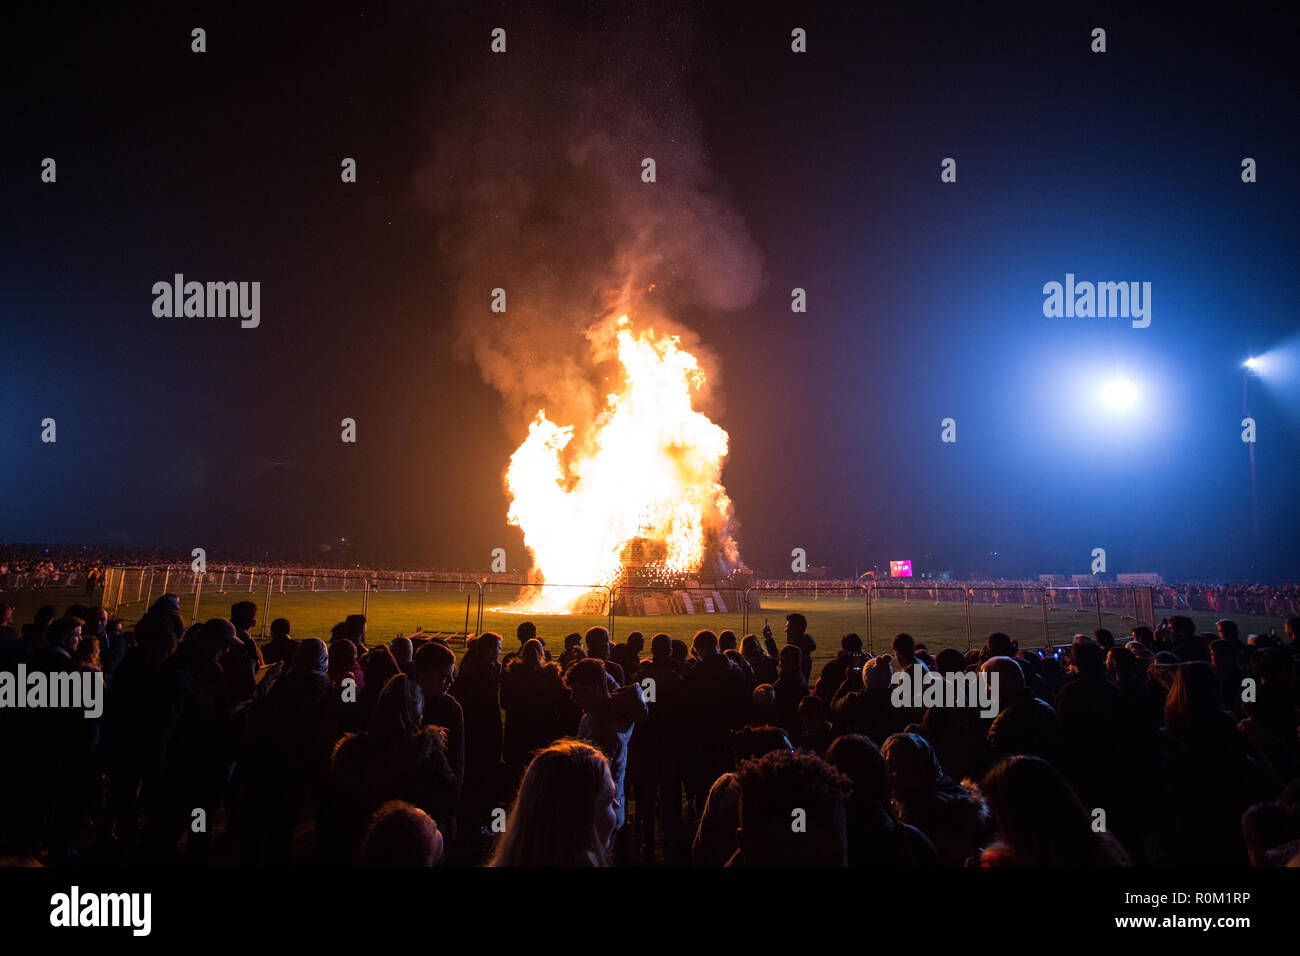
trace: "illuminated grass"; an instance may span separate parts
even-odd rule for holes
[[[231,603],[250,599],[259,605],[259,630],[273,618],[288,617],[294,637],[319,637],[328,641],[330,628],[349,614],[362,613],[362,592],[272,591],[268,615],[265,588],[253,591],[204,591],[198,603],[196,620],[229,615]],[[470,594],[469,630],[475,630],[478,595],[451,587],[442,590],[371,593],[366,608],[370,643],[417,631],[451,634],[455,645],[465,630],[466,593]],[[818,664],[835,656],[842,634],[853,631],[868,640],[864,603],[860,598],[762,595],[762,609],[749,612],[748,631],[758,634],[767,618],[778,644],[784,643],[784,615],[795,610],[809,618],[809,632],[819,645],[814,659]],[[885,652],[894,634],[905,630],[934,653],[945,647],[967,648],[964,608],[960,603],[915,601],[887,598],[872,604],[872,652]],[[530,618],[553,655],[562,648],[565,634],[608,623],[607,617],[587,615],[522,615],[504,612],[501,595],[489,595],[485,603],[483,629],[503,634],[505,651],[517,650],[516,627],[520,621]],[[971,611],[973,644],[978,648],[992,631],[1005,631],[1026,647],[1043,645],[1043,614],[1040,606],[974,604]],[[660,630],[688,642],[697,629],[733,630],[743,637],[741,612],[617,617],[613,636],[620,641],[637,629],[649,639]],[[70,604],[87,602],[80,589],[51,589],[43,591],[0,591],[0,599],[15,605],[17,625],[28,622],[41,604],[53,604],[61,615]],[[1091,633],[1098,625],[1095,609],[1060,608],[1048,615],[1052,643],[1067,643],[1075,632]],[[1281,618],[1191,612],[1199,631],[1212,631],[1219,616],[1234,617],[1245,634],[1283,628]],[[1102,623],[1122,639],[1128,636],[1134,622],[1105,610]],[[144,609],[139,604],[122,606],[118,614],[129,626]],[[193,595],[181,595],[182,610],[188,623],[195,610]],[[1157,618],[1170,614],[1157,609]]]

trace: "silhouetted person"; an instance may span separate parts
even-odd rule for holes
[[[71,862],[74,832],[86,797],[87,779],[99,721],[85,718],[83,711],[69,707],[66,700],[63,706],[50,706],[29,711],[30,720],[20,722],[32,736],[29,742],[30,768],[25,775],[20,772],[14,779],[27,782],[35,796],[27,818],[35,827],[28,845],[34,849],[41,841],[39,836],[42,826],[51,864]],[[86,669],[75,661],[74,654],[82,639],[83,619],[66,616],[50,622],[45,634],[45,642],[36,652],[28,670],[43,671],[52,690],[55,681],[74,680],[85,686],[80,676]]]
[[[488,811],[497,804],[497,791],[500,786],[503,729],[499,696],[501,636],[492,631],[468,637],[453,690],[464,714],[466,765],[462,787],[461,820],[471,834],[486,825]]]
[[[1240,827],[1241,814],[1253,803],[1267,796],[1264,774],[1245,738],[1238,733],[1232,717],[1223,709],[1218,685],[1210,665],[1200,661],[1176,665],[1166,702],[1163,733],[1165,752],[1159,780],[1165,790],[1162,813],[1164,862],[1175,864],[1197,863],[1225,866],[1247,865],[1248,856]]]
[[[927,837],[917,828],[898,821],[892,802],[888,767],[878,747],[866,735],[852,734],[838,737],[832,742],[825,756],[826,761],[851,780],[852,789],[848,805],[847,831],[848,841],[848,862],[850,866],[921,867],[938,865],[938,854]]]
[[[299,642],[292,638],[290,620],[283,618],[277,618],[270,623],[270,639],[263,650],[263,659],[266,664],[273,664],[281,661],[284,667],[288,668],[292,664],[295,652]]]
[[[837,734],[854,733],[866,735],[880,746],[891,734],[899,732],[906,726],[910,709],[895,707],[892,702],[892,658],[888,655],[881,655],[866,661],[856,685],[848,677],[832,704],[832,718]]]
[[[1218,679],[1221,692],[1221,702],[1225,710],[1240,716],[1244,711],[1244,702],[1242,698],[1243,684],[1249,673],[1239,664],[1240,644],[1234,640],[1221,638],[1211,642],[1211,667]],[[1221,626],[1232,622],[1220,621]]]
[[[504,711],[503,755],[509,789],[516,787],[528,762],[536,751],[563,737],[571,736],[576,732],[581,713],[571,700],[557,664],[544,662],[542,644],[535,638],[526,642],[520,651],[502,671],[499,703]]]
[[[975,854],[982,842],[983,823],[979,798],[950,778],[943,770],[930,743],[917,734],[899,734],[888,737],[881,749],[889,769],[891,792],[901,821],[912,825],[924,833],[934,846],[943,865],[962,866]]]
[[[833,729],[829,720],[830,708],[824,699],[814,694],[807,694],[798,704],[798,716],[800,725],[794,741],[797,749],[808,751],[824,757],[833,737]]]
[[[848,633],[841,638],[840,650],[835,658],[823,665],[814,692],[828,704],[833,700],[836,693],[849,671],[859,670],[866,661],[861,637],[855,633]]]
[[[457,782],[446,758],[444,735],[439,727],[425,724],[424,696],[419,684],[402,673],[389,679],[365,732],[346,734],[335,746],[329,767],[335,816],[332,837],[333,855],[350,860],[358,855],[363,834],[373,813],[390,800],[401,799],[427,812],[436,821],[454,815],[457,798]]]
[[[574,664],[565,675],[565,681],[582,713],[577,738],[588,740],[601,749],[608,759],[610,772],[615,784],[618,804],[616,830],[621,829],[625,821],[624,794],[628,743],[636,723],[649,715],[638,684],[619,687],[616,677],[608,673],[607,665],[597,659],[587,659]]]
[[[779,750],[741,765],[737,774],[740,788],[740,825],[737,836],[739,848],[728,866],[847,866],[847,807],[851,784],[847,778],[816,756]],[[791,826],[792,813],[802,813],[803,830]]]
[[[626,642],[615,645],[610,652],[610,659],[622,669],[624,676],[624,682],[630,682],[635,679],[641,653],[644,648],[644,635],[638,631],[634,631],[629,634]]]
[[[606,665],[606,669],[621,687],[626,683],[626,676],[622,667],[610,658],[611,650],[609,633],[607,629],[597,626],[588,629],[584,637],[587,658],[599,660]]]
[[[507,818],[506,828],[489,865],[495,867],[542,867],[607,866],[620,811],[615,784],[606,758],[598,748],[577,740],[562,740],[538,752],[529,764]]]
[[[981,673],[997,674],[999,712],[988,727],[986,744],[990,759],[997,760],[1019,754],[1028,754],[1052,761],[1057,760],[1060,743],[1060,725],[1054,709],[1044,701],[1031,695],[1026,686],[1022,667],[1015,658],[994,656],[981,665]]]
[[[56,616],[56,608],[51,605],[43,605],[37,611],[32,621],[22,626],[21,633],[22,648],[19,653],[19,659],[30,663],[34,660],[38,651],[45,643],[46,632],[49,626]]]
[[[805,681],[809,681],[811,677],[812,657],[813,653],[816,649],[816,644],[812,637],[807,633],[807,621],[805,616],[797,612],[786,615],[785,633],[788,644],[799,647],[802,653],[801,670]],[[771,639],[771,628],[765,623],[763,633],[766,641]]]
[[[644,860],[653,861],[656,809],[661,822],[666,862],[677,863],[682,855],[681,808],[682,797],[681,746],[682,735],[687,732],[684,722],[681,667],[671,659],[671,640],[667,634],[659,633],[651,640],[651,657],[638,663],[639,682],[650,681],[654,700],[648,704],[649,716],[639,724],[629,743],[628,787],[636,802],[641,852]]]
[[[232,701],[250,701],[256,692],[256,672],[264,663],[260,650],[250,632],[257,624],[257,607],[252,601],[243,601],[232,605],[230,623],[234,626],[240,647],[231,647],[222,662],[223,677],[226,697]]]
[[[1107,830],[1095,830],[1093,818],[1063,776],[1047,762],[1034,756],[1020,755],[1000,761],[985,776],[979,787],[989,808],[996,837],[994,842],[983,850],[980,860],[983,866],[1125,866],[1129,859],[1117,839]]]
[[[347,615],[343,623],[345,628],[344,635],[356,644],[360,653],[368,649],[366,638],[368,625],[366,615],[358,614]]]
[[[312,637],[298,645],[289,671],[277,680],[267,695],[257,703],[251,722],[250,745],[245,774],[246,787],[242,857],[245,864],[287,865],[290,861],[292,840],[300,809],[310,788],[324,783],[333,739],[329,732],[328,718],[332,688],[327,672],[328,655],[325,643]]]
[[[799,705],[809,693],[808,686],[802,668],[802,651],[797,645],[787,644],[781,650],[778,660],[778,676],[773,686],[774,690],[777,722],[792,739],[798,735],[802,727],[799,715]]]
[[[1069,678],[1056,695],[1055,708],[1060,724],[1061,735],[1058,767],[1087,806],[1107,808],[1110,829],[1123,839],[1136,830],[1137,795],[1133,792],[1132,781],[1144,771],[1139,739],[1132,729],[1140,724],[1140,713],[1107,676],[1104,653],[1099,645],[1079,636],[1070,648]]]
[[[148,861],[158,863],[173,862],[181,836],[186,836],[185,862],[202,865],[206,861],[211,827],[230,778],[234,756],[232,712],[236,702],[227,696],[221,663],[226,655],[243,647],[231,622],[216,617],[191,630],[174,655],[162,666],[171,685],[171,730],[164,772],[160,778],[165,792],[159,795],[161,806],[150,818],[142,836]],[[194,825],[201,820],[205,826],[196,830]]]
[[[714,780],[731,767],[729,736],[732,730],[743,726],[752,704],[751,692],[743,675],[718,649],[716,635],[707,629],[695,634],[693,645],[696,662],[685,674],[682,690],[683,716],[686,728],[683,743],[683,774],[687,797],[697,806],[701,806]]]
[[[756,684],[770,684],[776,680],[777,672],[777,655],[767,653],[756,635],[745,635],[741,643],[741,652],[751,669]]]
[[[416,678],[424,694],[423,709],[425,725],[435,725],[444,729],[446,737],[446,754],[456,778],[458,788],[464,781],[466,753],[464,713],[460,703],[448,692],[453,680],[456,662],[455,656],[448,646],[432,641],[415,654]]]
[[[387,645],[379,644],[369,651],[361,665],[363,680],[361,689],[356,705],[360,722],[356,726],[364,726],[373,712],[382,691],[391,677],[405,672],[398,664]]]
[[[444,839],[435,821],[421,809],[402,800],[392,800],[380,807],[373,816],[362,842],[359,862],[364,866],[433,867],[443,855]]]
[[[364,718],[359,703],[365,690],[365,678],[363,669],[358,659],[357,646],[349,639],[340,639],[331,642],[328,648],[327,675],[331,683],[330,706],[330,721],[341,730],[356,730],[362,727]]]
[[[711,787],[691,847],[691,860],[695,867],[724,867],[738,850],[737,833],[740,823],[739,808],[741,791],[736,771],[731,771],[720,776]],[[792,747],[789,737],[782,728],[770,725],[744,727],[732,733],[730,739],[734,757],[734,766],[778,750],[788,752]]]
[[[545,642],[538,637],[536,625],[531,621],[523,621],[517,626],[516,635],[518,642],[518,650],[505,654],[502,659],[502,666],[503,674],[506,667],[520,656],[525,645],[531,640],[538,640],[543,649],[543,658],[545,662],[552,662],[551,654],[545,647]]]
[[[894,670],[911,673],[915,665],[920,664],[923,673],[930,669],[925,663],[917,658],[915,653],[916,645],[911,635],[904,633],[899,633],[892,640],[892,646],[894,661]]]
[[[83,641],[87,639],[94,641],[97,646],[99,666],[107,682],[111,682],[113,676],[126,652],[126,646],[119,629],[115,634],[110,634],[109,615],[103,606],[92,606],[86,609],[86,626],[83,630]]]
[[[138,811],[141,801],[150,802],[165,788],[162,780],[173,718],[171,684],[162,667],[177,649],[177,639],[160,618],[146,615],[134,629],[135,645],[126,654],[108,690],[101,741],[109,782],[110,835],[120,855],[127,858],[135,851],[138,829]]]
[[[575,661],[586,658],[586,654],[582,647],[583,638],[581,634],[574,632],[567,635],[564,640],[564,647],[559,662],[562,671],[566,671]]]
[[[389,642],[388,648],[392,658],[401,672],[414,676],[414,666],[413,657],[415,649],[411,640],[405,637],[398,637]]]
[[[1103,628],[1098,628],[1093,633],[1093,639],[1105,653],[1117,645],[1113,634],[1109,629]]]

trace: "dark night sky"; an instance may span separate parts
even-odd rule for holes
[[[734,213],[734,238],[762,264],[753,292],[728,303],[704,293],[715,265],[724,282],[736,265],[706,235],[698,277],[668,273],[661,305],[700,339],[721,363],[717,420],[732,436],[724,479],[737,509],[741,554],[752,567],[777,574],[794,546],[839,573],[912,557],[919,568],[1010,575],[1087,569],[1091,548],[1107,548],[1110,570],[1159,571],[1171,577],[1297,578],[1300,385],[1284,373],[1252,382],[1261,536],[1251,536],[1247,447],[1240,440],[1242,360],[1253,353],[1288,358],[1299,376],[1294,277],[1299,273],[1295,32],[1281,5],[1234,5],[1218,15],[1129,13],[1119,4],[1074,13],[1012,16],[973,6],[848,14],[835,5],[611,13],[612,4],[573,4],[562,16],[525,4],[329,4],[232,14],[222,5],[7,14],[0,156],[0,539],[99,541],[125,533],[136,544],[295,552],[344,536],[395,561],[486,568],[490,549],[506,546],[514,567],[524,562],[521,536],[506,525],[501,473],[528,419],[483,380],[466,344],[465,290],[488,264],[497,236],[477,229],[478,196],[527,193],[516,289],[546,281],[545,312],[573,331],[597,316],[585,314],[604,260],[585,254],[619,242],[619,202],[654,202],[609,183],[609,167],[578,174],[564,164],[566,127],[554,124],[588,85],[616,99],[611,115],[648,116],[646,124],[605,123],[609,155],[628,157],[626,189],[653,189],[638,182],[642,155],[659,156],[662,185],[699,163],[691,188]],[[240,330],[238,320],[154,318],[153,283],[179,272],[198,280],[258,280],[263,284],[261,328]],[[1122,319],[1045,319],[1041,286],[1073,272],[1080,280],[1151,281],[1152,326],[1134,330]],[[1109,422],[1075,394],[1121,372],[1142,390],[1138,414]],[[790,28],[808,29],[809,53],[790,53]],[[490,30],[508,30],[509,53],[488,53]],[[1089,31],[1107,28],[1109,53],[1089,53]],[[360,182],[341,184],[338,162],[356,157]],[[958,183],[939,182],[939,160],[958,159]],[[809,313],[791,313],[790,289],[808,289]],[[190,53],[190,28],[207,29],[208,53]],[[360,442],[343,445],[338,422],[356,418]],[[1242,157],[1259,161],[1259,183],[1240,182]],[[40,183],[40,160],[58,160],[58,183]],[[40,443],[40,419],[58,421],[58,443]],[[938,422],[959,422],[956,445],[941,444]],[[456,143],[474,142],[485,155],[456,155]]]

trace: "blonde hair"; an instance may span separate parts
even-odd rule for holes
[[[539,751],[528,765],[506,823],[506,829],[488,866],[496,867],[533,866],[607,866],[608,862],[606,851],[597,834],[596,823],[597,805],[603,793],[608,761],[598,749],[578,740],[563,739]]]

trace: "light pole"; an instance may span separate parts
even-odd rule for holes
[[[1252,441],[1248,442],[1250,474],[1252,530],[1252,549],[1257,542],[1259,533],[1258,518],[1256,471],[1254,434],[1252,430]],[[1253,376],[1258,376],[1261,363],[1259,359],[1252,357],[1247,359],[1243,366],[1243,418],[1249,418],[1248,405],[1248,381]]]

